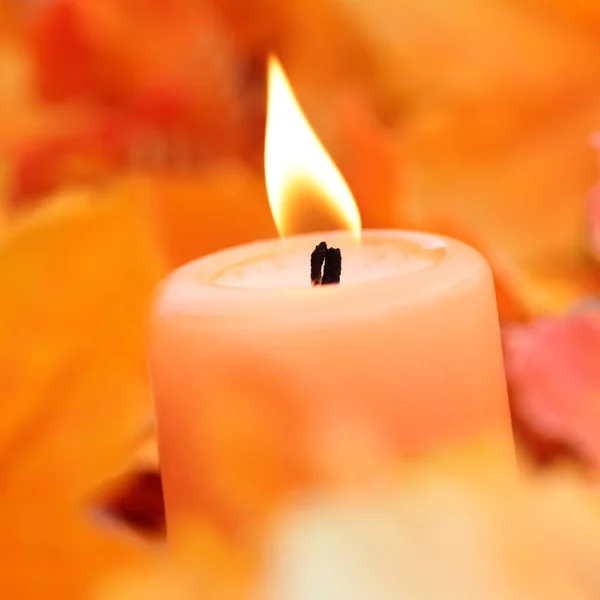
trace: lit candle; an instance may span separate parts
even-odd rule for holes
[[[194,261],[172,273],[160,288],[151,322],[149,357],[156,403],[160,458],[169,528],[174,532],[190,520],[207,513],[224,527],[234,527],[263,516],[293,489],[322,482],[359,480],[408,453],[419,452],[464,436],[489,436],[510,440],[509,416],[493,282],[488,264],[475,250],[455,240],[422,233],[388,230],[360,230],[360,218],[348,187],[308,125],[276,60],[271,61],[265,162],[268,192],[278,230],[287,236],[293,229],[308,201],[329,202],[329,210],[347,230],[295,235],[233,248]],[[314,285],[320,250],[335,271],[341,265],[331,285]],[[322,241],[340,253],[326,254]]]

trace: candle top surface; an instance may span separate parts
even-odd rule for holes
[[[385,311],[389,308],[442,298],[478,284],[484,270],[490,270],[484,258],[474,249],[456,240],[430,234],[398,230],[363,230],[360,243],[345,231],[324,232],[256,242],[217,252],[188,263],[170,274],[160,287],[155,306],[157,316],[194,315],[198,317],[222,317],[233,323],[233,319],[252,317],[257,322],[266,319],[271,321],[292,318],[296,321],[314,322],[320,319],[345,318],[374,311]],[[322,240],[343,252],[340,284],[311,287],[310,255]]]
[[[342,271],[340,285],[345,285],[371,282],[378,279],[402,275],[429,267],[439,262],[445,254],[446,245],[440,238],[408,233],[400,238],[396,235],[367,236],[361,241],[357,241],[352,235],[337,232],[322,234],[325,242],[340,248],[342,256]],[[312,238],[303,238],[299,243],[298,238],[283,238],[277,246],[262,254],[248,256],[216,273],[212,280],[215,285],[227,287],[254,289],[298,289],[311,287],[310,272],[310,257],[315,245]]]

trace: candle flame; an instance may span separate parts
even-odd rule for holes
[[[269,84],[265,152],[265,174],[269,201],[277,229],[281,237],[298,233],[336,229],[350,229],[356,238],[360,238],[361,220],[357,205],[346,182],[313,131],[297,101],[287,78],[278,60],[270,56],[268,78]]]

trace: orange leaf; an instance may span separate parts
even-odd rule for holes
[[[178,546],[166,560],[152,562],[150,566],[143,569],[126,571],[108,579],[96,587],[94,594],[89,597],[93,600],[193,600],[200,598],[208,598],[216,600],[248,600],[261,597],[253,593],[249,595],[249,590],[253,587],[257,561],[253,551],[239,545],[232,544],[231,540],[206,523],[196,520],[187,527],[186,540],[182,546]]]
[[[94,102],[110,101],[120,103],[130,100],[157,81],[186,81],[194,88],[203,92],[203,99],[218,111],[220,103],[226,102],[222,108],[230,109],[239,57],[217,16],[202,3],[186,0],[157,1],[123,0],[58,0],[35,7],[29,35],[34,52],[42,93],[50,101],[85,98]]]
[[[6,239],[0,245],[0,437],[1,482],[4,508],[0,520],[5,547],[0,583],[0,596],[13,598],[46,597],[83,597],[83,590],[109,567],[143,558],[143,553],[113,532],[99,528],[83,513],[90,494],[122,465],[130,441],[151,404],[145,374],[144,315],[151,290],[164,272],[162,256],[143,203],[129,199],[126,203],[106,196],[93,204],[81,193],[52,202],[40,211],[13,225]]]
[[[263,177],[242,164],[222,164],[201,173],[170,173],[125,177],[116,184],[114,193],[125,198],[132,197],[147,198],[156,208],[157,222],[171,264],[176,266],[203,255],[223,248],[277,235],[268,202]]]
[[[354,93],[348,92],[340,97],[336,114],[339,121],[343,148],[333,153],[333,157],[347,181],[359,206],[364,228],[390,227],[394,219],[394,215],[400,213],[399,199],[401,194],[400,183],[400,170],[401,164],[399,148],[396,140],[376,119],[364,101]]]
[[[345,3],[348,13],[370,42],[376,65],[372,70],[381,73],[384,80],[376,102],[390,107],[389,120],[396,123],[411,162],[406,168],[406,205],[423,223],[440,216],[460,217],[467,227],[518,258],[537,257],[549,250],[568,250],[581,245],[583,201],[595,174],[592,154],[586,146],[586,137],[599,125],[600,99],[598,92],[598,37],[564,19],[550,19],[549,4],[587,4],[590,13],[599,14],[591,0],[529,0],[525,3],[492,1],[463,0],[460,5],[431,1],[398,3],[393,0]],[[503,36],[489,34],[502,29]]]
[[[90,135],[71,134],[62,132],[59,136],[46,136],[42,139],[30,142],[14,152],[13,158],[15,185],[10,198],[11,204],[17,207],[55,192],[57,188],[96,179],[106,173],[112,147],[101,146],[102,138],[95,131]]]

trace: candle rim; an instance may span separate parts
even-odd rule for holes
[[[426,300],[451,287],[459,294],[477,283],[481,269],[489,270],[489,266],[479,252],[464,243],[449,237],[431,233],[396,229],[368,229],[363,231],[361,246],[375,238],[404,239],[437,244],[437,249],[444,249],[444,255],[437,263],[415,271],[390,275],[364,282],[350,282],[336,286],[323,286],[319,288],[258,288],[226,286],[213,283],[219,265],[232,265],[240,263],[241,256],[251,261],[272,256],[267,250],[271,246],[289,241],[291,245],[314,240],[338,238],[349,233],[341,231],[312,233],[288,238],[274,238],[253,242],[211,253],[187,263],[170,274],[158,288],[155,300],[155,312],[160,315],[173,314],[222,316],[232,320],[238,317],[244,319],[251,315],[258,319],[278,319],[295,313],[296,308],[306,316],[320,312],[325,319],[333,310],[337,316],[342,311],[352,312],[372,310],[386,310],[386,306],[396,306]],[[386,297],[390,287],[405,294]],[[282,316],[281,307],[287,308]]]
[[[444,237],[434,234],[398,229],[366,229],[360,239],[356,238],[352,232],[343,230],[328,231],[259,240],[214,252],[187,263],[182,268],[188,266],[191,270],[218,260],[221,265],[204,283],[218,287],[237,290],[246,289],[253,292],[268,291],[274,288],[236,286],[226,285],[217,282],[224,274],[236,267],[248,265],[273,258],[272,245],[284,246],[284,250],[278,254],[282,256],[299,255],[299,250],[294,246],[306,240],[307,262],[312,241],[318,239],[327,240],[337,246],[341,241],[349,242],[348,247],[391,244],[399,240],[411,242],[428,252],[443,251],[444,257],[430,256],[432,264],[445,257],[448,247]],[[407,275],[407,273],[394,273],[369,280],[368,283]],[[367,282],[352,282],[344,282],[344,287],[363,285]],[[305,291],[308,287],[302,286],[278,289]],[[369,244],[373,239],[377,244]],[[243,257],[236,260],[237,255]]]

